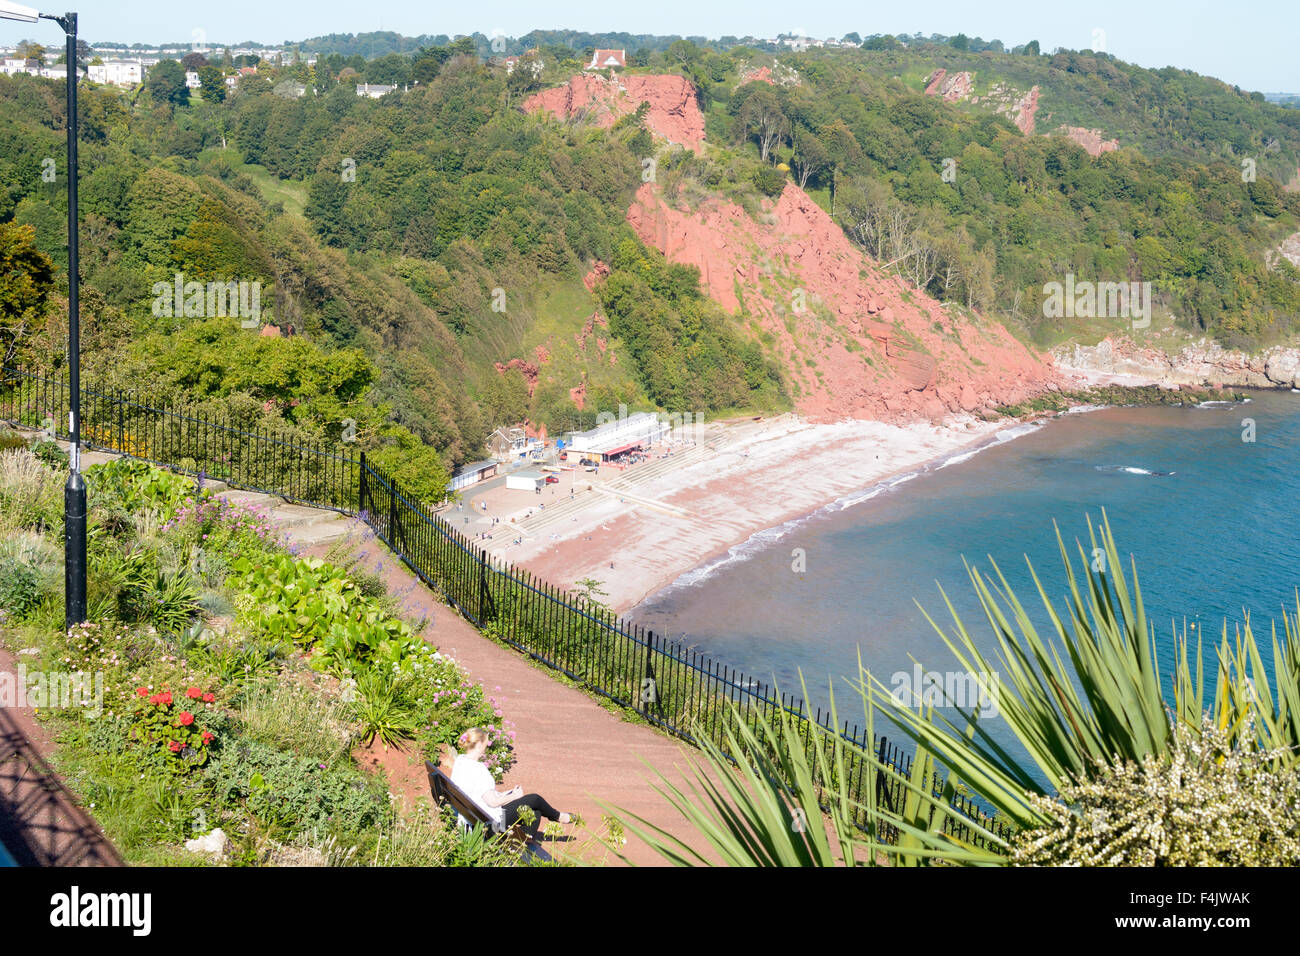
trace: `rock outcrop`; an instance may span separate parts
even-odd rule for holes
[[[1060,377],[1048,361],[1028,350],[997,323],[945,307],[886,271],[850,242],[838,225],[804,191],[789,183],[775,204],[766,203],[759,223],[736,204],[713,199],[693,210],[669,205],[653,183],[642,185],[626,217],[643,241],[663,252],[671,261],[699,267],[703,289],[726,310],[750,317],[769,338],[769,352],[781,361],[798,410],[812,420],[829,421],[851,418],[898,420],[932,419],[1021,401],[1058,383]]]
[[[945,69],[939,68],[932,75],[927,84],[925,91],[927,95],[937,95],[947,102],[954,102],[969,98],[972,88],[973,74],[966,71],[959,72],[949,75]]]
[[[1098,157],[1104,153],[1116,150],[1120,147],[1117,139],[1104,140],[1100,130],[1068,126],[1060,126],[1057,131],[1078,144],[1094,157]]]
[[[612,126],[620,117],[633,112],[645,101],[650,104],[645,124],[651,132],[669,141],[699,152],[704,140],[704,119],[698,105],[694,86],[683,77],[675,75],[616,75],[608,78],[592,73],[572,76],[564,85],[536,93],[524,101],[523,108],[531,113],[544,109],[560,119],[581,119],[606,127]]]
[[[1293,265],[1300,267],[1300,231],[1288,237],[1280,244],[1276,250],[1271,250],[1267,257],[1269,266],[1275,268],[1279,257],[1287,260]]]
[[[1278,346],[1256,354],[1226,349],[1207,338],[1189,342],[1176,351],[1139,346],[1127,338],[1108,338],[1093,346],[1071,345],[1054,351],[1058,366],[1064,371],[1080,371],[1142,377],[1162,384],[1225,387],[1300,388],[1300,349]]]

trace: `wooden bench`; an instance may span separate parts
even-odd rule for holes
[[[426,769],[433,798],[436,803],[446,803],[472,824],[483,824],[488,832],[494,832],[491,818],[457,786],[450,779],[438,766],[426,760]],[[522,841],[527,840],[526,831],[522,822],[517,822],[509,832],[512,838]]]

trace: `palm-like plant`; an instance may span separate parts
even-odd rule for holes
[[[916,757],[908,775],[830,731],[784,713],[777,728],[759,718],[756,733],[749,730],[744,715],[733,711],[737,734],[728,733],[726,751],[704,740],[705,767],[691,767],[708,803],[696,801],[662,777],[664,793],[724,862],[784,865],[882,859],[894,864],[1003,862],[1010,848],[986,820],[952,806],[959,780],[1015,829],[1047,827],[1051,822],[1040,798],[1105,774],[1111,767],[1167,757],[1179,725],[1199,734],[1206,707],[1201,646],[1192,654],[1185,635],[1177,641],[1169,705],[1134,566],[1131,587],[1105,515],[1101,527],[1090,529],[1091,553],[1077,546],[1084,570],[1078,573],[1058,530],[1057,537],[1069,587],[1066,607],[1059,613],[1030,564],[1029,569],[1053,632],[1045,638],[995,563],[988,579],[966,565],[977,596],[996,637],[996,654],[985,654],[944,594],[953,622],[951,635],[929,619],[967,674],[1000,675],[995,687],[997,710],[1029,758],[1026,765],[996,740],[974,710],[955,706],[960,723],[927,708],[900,705],[885,686],[860,665],[854,687],[863,704],[869,741],[876,711],[884,712],[916,746]],[[1300,753],[1300,605],[1295,618],[1283,613],[1284,640],[1273,637],[1274,694],[1248,620],[1230,643],[1226,629],[1217,652],[1218,674],[1208,712],[1231,739],[1275,754],[1274,763],[1294,766]],[[705,861],[698,852],[635,816],[626,825],[673,863]],[[839,853],[834,855],[820,825],[793,835],[777,824],[798,810],[809,820],[820,820],[820,805]],[[866,785],[852,795],[847,787],[846,757],[866,768]],[[874,799],[881,781],[904,795],[896,810]],[[821,785],[817,787],[806,755],[811,750]]]

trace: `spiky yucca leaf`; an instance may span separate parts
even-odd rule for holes
[[[653,767],[660,783],[654,787],[702,836],[714,859],[687,844],[664,829],[629,811],[600,804],[618,817],[628,831],[638,836],[669,862],[680,866],[713,865],[718,860],[730,866],[817,866],[854,865],[864,843],[855,837],[845,787],[842,750],[829,760],[823,751],[822,730],[783,711],[775,728],[759,713],[750,714],[757,726],[757,732],[748,725],[739,709],[731,704],[731,724],[726,731],[726,751],[696,731],[703,759],[699,764],[688,757],[689,776],[684,791]],[[818,775],[832,786],[818,791],[807,757],[807,747],[813,748]],[[829,803],[826,819],[819,799]],[[800,732],[801,726],[810,733],[807,741]]]

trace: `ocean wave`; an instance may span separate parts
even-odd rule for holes
[[[1169,472],[1155,471],[1134,466],[1110,465],[1097,465],[1093,467],[1098,471],[1130,474],[1143,476],[1162,477],[1173,476],[1177,472]]]
[[[1099,410],[1103,410],[1109,407],[1105,405],[1087,404],[1082,404],[1067,408],[1063,414],[1081,414]]]

